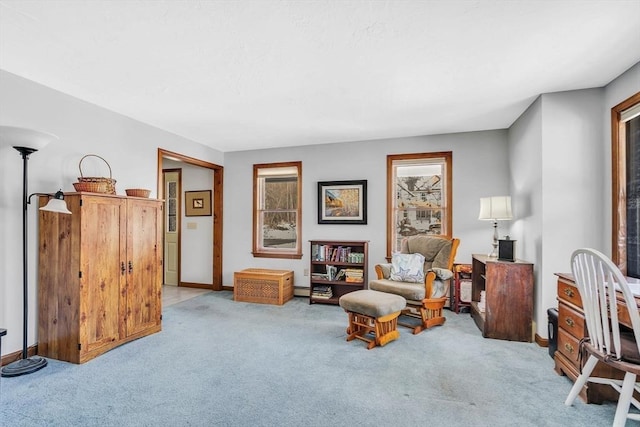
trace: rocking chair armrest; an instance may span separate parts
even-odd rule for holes
[[[436,275],[436,277],[440,280],[448,280],[452,278],[454,274],[451,270],[444,268],[440,268],[432,267],[430,271],[433,271]]]
[[[381,264],[376,264],[374,268],[377,275],[377,279],[389,279],[390,275],[391,267],[392,263],[379,263]]]
[[[425,298],[427,299],[431,298],[431,297],[433,290],[433,283],[436,279],[436,277],[437,277],[435,272],[431,270],[430,270],[426,272],[425,277]]]
[[[450,270],[438,268],[432,268],[426,272],[425,277],[425,298],[429,299],[433,298],[434,291],[438,291],[441,287],[439,285],[435,285],[434,282],[439,282],[446,283],[445,289],[446,291],[446,286],[450,286],[450,282],[453,276],[453,274]]]

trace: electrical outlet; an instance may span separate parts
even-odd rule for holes
[[[309,269],[305,268],[304,271],[304,276],[309,276]]]

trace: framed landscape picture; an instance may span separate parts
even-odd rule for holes
[[[212,214],[211,196],[212,192],[211,190],[204,190],[200,191],[185,191],[185,216],[211,216]]]
[[[356,181],[334,181],[318,182],[318,224],[367,224],[367,180],[358,180]]]

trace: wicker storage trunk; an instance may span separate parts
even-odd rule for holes
[[[282,305],[293,298],[293,271],[251,268],[234,273],[234,301]]]

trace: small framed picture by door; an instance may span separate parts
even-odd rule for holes
[[[212,190],[203,190],[201,191],[185,191],[185,216],[189,217],[194,216],[211,216],[212,214],[211,196]]]

